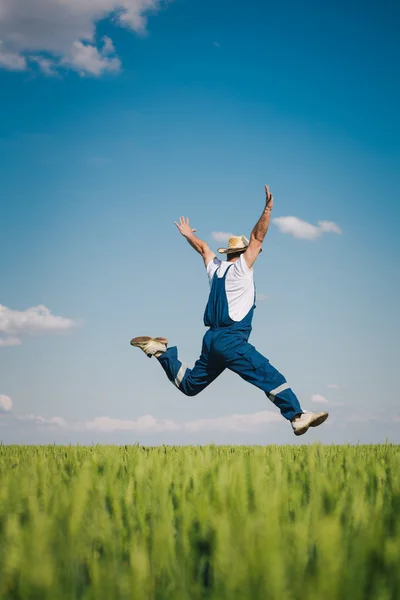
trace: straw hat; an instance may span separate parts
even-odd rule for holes
[[[227,248],[218,248],[218,252],[222,254],[227,254],[227,255],[235,253],[246,250],[249,245],[249,240],[245,236],[241,235],[242,236],[233,236],[229,239]],[[259,251],[261,253],[262,251],[262,247]]]
[[[246,250],[249,245],[249,240],[245,236],[241,235],[242,236],[233,236],[229,238],[228,244],[228,248],[219,248],[218,251],[219,253],[228,255],[234,253]]]

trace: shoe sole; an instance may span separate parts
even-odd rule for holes
[[[146,343],[152,340],[168,345],[168,340],[165,338],[161,337],[153,338],[149,336],[141,336],[139,337],[133,338],[130,342],[131,345],[137,347],[141,347],[141,345]]]
[[[326,421],[329,415],[329,413],[327,412],[321,415],[310,424],[310,427],[316,427],[320,425]]]
[[[301,429],[294,431],[295,436],[300,436],[306,433],[310,427],[316,427],[320,425],[326,421],[329,415],[327,412],[320,415],[317,417],[310,423],[306,426]]]

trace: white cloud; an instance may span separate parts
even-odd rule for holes
[[[115,54],[114,46],[109,38],[103,38],[103,46],[99,48],[96,32],[97,22],[110,17],[115,25],[127,28],[139,34],[146,33],[147,15],[151,12],[157,12],[165,2],[161,0],[6,0],[0,0],[0,67],[15,70],[27,70],[32,62],[36,62],[41,70],[48,75],[53,74],[56,69],[67,66],[83,74],[99,75],[105,72],[117,72],[120,68],[120,60]]]
[[[157,419],[150,415],[146,415],[134,420],[116,419],[104,416],[96,418],[92,420],[76,424],[73,428],[80,430],[103,432],[128,431],[139,433],[156,433],[174,431],[226,431],[250,431],[268,423],[273,422],[281,421],[281,416],[277,413],[270,411],[263,411],[258,413],[248,414],[237,414],[225,417],[221,417],[210,419],[202,419],[184,423],[180,423],[173,420],[163,420]]]
[[[21,415],[16,418],[22,421],[33,422],[34,424],[48,426],[56,426],[62,428],[67,428],[67,423],[63,418],[59,417],[55,417],[47,418],[41,416],[30,414],[25,415]]]
[[[3,413],[7,413],[11,412],[13,406],[13,402],[10,397],[4,395],[0,395],[0,414]]]
[[[149,433],[176,430],[180,428],[178,424],[171,420],[158,420],[150,415],[146,415],[134,420],[115,419],[108,417],[99,417],[78,425],[77,429],[92,430],[102,432],[129,431]]]
[[[30,308],[24,311],[20,311],[12,310],[4,306],[0,305],[0,346],[12,346],[21,344],[20,336],[23,334],[54,333],[59,333],[69,330],[75,326],[75,322],[70,319],[53,315],[49,309],[42,305]]]
[[[24,56],[14,52],[2,52],[3,46],[0,40],[0,67],[9,70],[22,71],[27,68],[27,62]]]
[[[76,70],[83,76],[87,73],[96,76],[98,76],[107,71],[112,72],[119,72],[121,64],[119,58],[112,55],[114,52],[113,44],[109,38],[103,38],[104,43],[103,48],[99,50],[95,45],[84,43],[80,41],[76,41],[73,43],[70,55],[63,60],[63,64],[69,65]]]
[[[56,76],[57,74],[56,65],[54,61],[44,57],[40,56],[35,56],[31,58],[31,61],[37,64],[42,73],[48,76]]]
[[[288,216],[286,217],[282,217],[274,218],[273,222],[278,228],[282,233],[286,233],[292,235],[297,238],[302,239],[315,239],[321,235],[319,228],[315,226],[293,216]]]
[[[327,387],[331,389],[340,389],[340,386],[337,384],[328,384]]]
[[[315,394],[311,396],[311,400],[313,403],[320,404],[329,404],[330,408],[340,408],[346,405],[342,402],[334,401],[329,400],[323,396],[319,394]]]
[[[341,228],[335,223],[330,221],[318,221],[318,225],[320,230],[325,233],[326,232],[330,232],[335,233],[340,235],[342,232]]]
[[[232,237],[233,237],[233,233],[225,232],[220,232],[222,231],[218,232],[212,232],[211,234],[213,239],[218,242],[223,243],[228,242],[229,238]]]
[[[19,338],[13,337],[8,337],[4,338],[0,338],[0,347],[8,347],[21,345],[21,341]]]
[[[314,403],[328,404],[328,400],[323,396],[319,394],[315,394],[311,396],[311,401]]]
[[[237,432],[247,432],[256,431],[271,423],[283,422],[282,418],[278,412],[265,411],[249,414],[235,414],[228,416],[202,419],[186,422],[180,422],[169,419],[158,419],[150,415],[145,415],[135,419],[118,419],[106,416],[99,417],[86,421],[68,423],[61,417],[44,417],[33,414],[16,415],[15,419],[21,423],[28,425],[79,432],[111,433],[122,432],[131,432],[144,435],[157,433],[174,432],[189,433],[202,431]],[[11,411],[12,402],[7,396],[0,396],[0,413],[2,400],[4,405],[3,412]]]
[[[289,234],[299,239],[304,239],[313,240],[321,236],[323,233],[330,232],[341,234],[342,232],[338,225],[333,222],[327,221],[318,221],[318,225],[314,225],[293,216],[288,216],[284,217],[278,217],[273,219],[273,223],[277,226],[281,233]]]
[[[268,299],[268,295],[256,292],[256,300],[259,301],[264,301]]]

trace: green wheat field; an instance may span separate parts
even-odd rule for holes
[[[388,444],[369,446],[200,446],[187,447],[97,446],[83,447],[39,446],[0,446],[0,600],[69,600],[78,599],[93,600],[193,600],[206,598],[222,600],[396,600],[400,599],[400,446]]]

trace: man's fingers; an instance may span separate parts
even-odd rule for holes
[[[185,227],[190,227],[189,220],[189,218],[187,217],[182,216],[180,217],[179,218],[179,223],[175,221],[174,222],[177,227],[180,230],[181,234],[183,230],[186,231]],[[195,233],[196,229],[195,229],[190,230]]]

